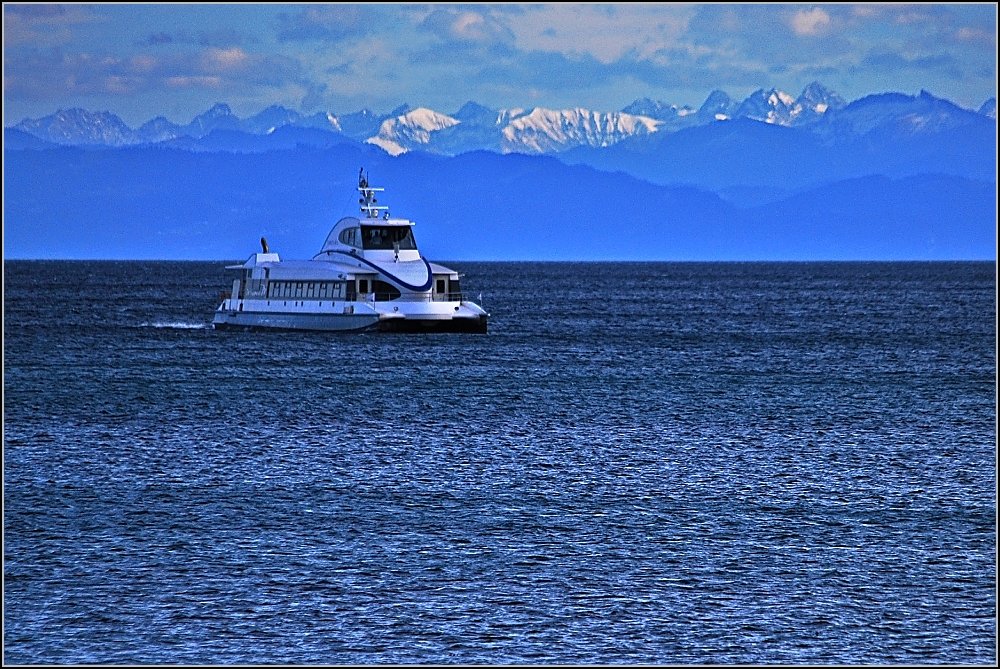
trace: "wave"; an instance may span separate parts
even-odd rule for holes
[[[139,327],[165,328],[168,329],[209,329],[212,327],[210,323],[202,322],[159,321],[141,323]]]

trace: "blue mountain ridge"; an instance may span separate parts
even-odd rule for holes
[[[384,198],[394,215],[412,218],[420,247],[431,259],[472,260],[717,260],[996,259],[996,182],[952,174],[929,173],[894,176],[875,173],[803,187],[766,203],[739,206],[697,185],[657,184],[620,171],[609,172],[548,157],[475,151],[452,157],[413,152],[393,158],[374,146],[350,142],[318,147],[297,142],[294,147],[244,153],[150,145],[98,150],[82,147],[4,150],[4,254],[6,258],[150,259],[235,259],[255,253],[260,235],[268,238],[271,248],[287,258],[311,258],[339,217],[357,214],[356,176],[361,165],[369,171],[372,182],[388,188]]]

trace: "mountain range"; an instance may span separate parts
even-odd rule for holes
[[[738,103],[721,90],[713,91],[698,110],[643,98],[614,113],[578,108],[569,109],[521,108],[494,110],[470,101],[450,116],[425,107],[411,108],[406,104],[386,114],[376,114],[367,109],[339,116],[326,112],[305,115],[275,104],[248,118],[239,119],[227,104],[220,102],[182,127],[159,116],[132,130],[116,114],[72,108],[38,119],[26,119],[11,127],[46,142],[64,145],[124,146],[203,139],[214,132],[236,132],[258,137],[270,135],[280,129],[312,129],[379,146],[392,156],[415,149],[449,156],[475,150],[493,150],[502,153],[552,154],[580,147],[606,148],[627,139],[654,141],[675,131],[725,120],[747,119],[785,127],[803,128],[821,134],[846,124],[858,125],[857,103],[848,106],[844,99],[817,82],[809,84],[797,98],[777,89],[760,89]],[[990,98],[975,114],[996,120],[996,100]],[[917,101],[938,100],[922,91]],[[866,113],[862,122],[870,121],[874,115]]]
[[[544,108],[493,110],[470,101],[451,114],[405,105],[387,113],[303,114],[275,105],[242,120],[221,102],[182,127],[159,116],[132,130],[114,114],[72,109],[4,128],[4,250],[7,257],[234,258],[262,233],[291,257],[309,257],[337,217],[351,213],[357,166],[364,165],[405,217],[431,222],[418,238],[432,257],[480,259],[913,259],[996,258],[996,100],[970,111],[934,95],[874,94],[849,103],[816,82],[796,97],[778,90],[759,90],[740,102],[714,90],[698,109],[642,98],[617,112]]]

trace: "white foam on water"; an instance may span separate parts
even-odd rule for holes
[[[208,323],[174,322],[155,321],[141,324],[142,327],[164,328],[171,329],[209,329],[212,325]]]

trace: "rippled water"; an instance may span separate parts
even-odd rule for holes
[[[229,282],[219,263],[17,262],[4,263],[4,660],[14,663],[989,663],[996,661],[996,291],[994,263],[696,264],[451,263],[492,314],[488,335],[229,333],[208,328],[215,297]]]

